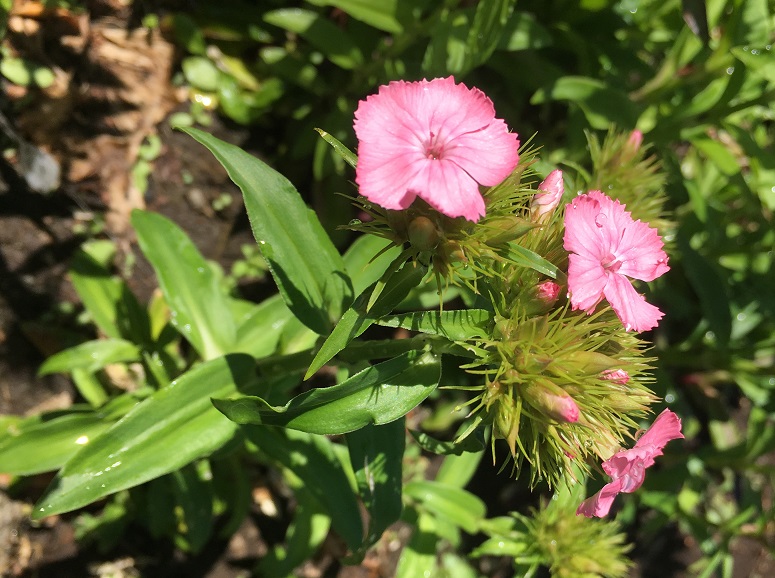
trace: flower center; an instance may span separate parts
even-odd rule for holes
[[[430,132],[430,137],[424,145],[425,152],[426,158],[436,160],[441,160],[443,156],[444,148],[442,143],[438,142],[437,136],[434,132]]]
[[[618,260],[616,256],[610,253],[609,253],[605,258],[601,260],[601,264],[605,270],[610,272],[615,273],[621,268],[622,262]]]

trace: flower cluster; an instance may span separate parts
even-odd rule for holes
[[[655,328],[664,314],[637,292],[631,280],[650,282],[669,270],[667,254],[657,229],[636,218],[621,201],[594,189],[577,196],[562,208],[566,176],[557,168],[540,181],[531,166],[537,153],[519,148],[519,139],[495,113],[493,103],[482,91],[456,83],[452,77],[415,82],[393,81],[359,103],[353,126],[358,139],[357,181],[361,207],[374,218],[368,223],[354,223],[353,228],[385,237],[403,249],[400,259],[416,259],[450,282],[468,287],[493,315],[488,338],[480,335],[457,341],[477,357],[464,367],[483,381],[471,403],[474,422],[492,425],[493,437],[507,441],[517,471],[529,463],[533,483],[542,478],[552,485],[577,478],[575,472],[589,472],[589,460],[603,460],[603,469],[613,479],[600,493],[584,502],[577,512],[587,515],[604,516],[617,493],[634,491],[643,482],[643,472],[671,439],[680,438],[680,420],[671,412],[663,412],[634,448],[616,452],[656,398],[650,390],[649,359],[644,356],[645,345],[634,334]],[[657,184],[653,163],[642,161],[642,134],[637,132],[611,138],[596,150],[595,163],[612,170],[611,158]],[[660,215],[661,203],[633,203],[649,215]],[[628,182],[626,170],[615,172],[617,187],[625,188]],[[611,307],[598,307],[604,299]]]

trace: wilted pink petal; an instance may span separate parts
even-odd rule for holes
[[[625,370],[619,369],[614,369],[610,370],[606,370],[601,373],[602,378],[612,382],[620,385],[624,385],[628,383],[630,378],[629,374]]]
[[[683,438],[680,418],[669,409],[665,409],[657,418],[651,426],[637,441],[633,448],[620,451],[602,464],[603,470],[611,477],[611,481],[596,494],[582,502],[576,511],[577,515],[582,514],[588,517],[602,517],[608,514],[614,499],[618,493],[633,493],[643,484],[646,469],[654,464],[655,458],[661,455],[666,444],[671,440]]]
[[[576,198],[566,206],[564,248],[569,251],[568,284],[573,309],[592,313],[597,305],[603,298],[607,299],[628,330],[645,331],[656,326],[663,315],[659,309],[647,303],[643,297],[635,291],[628,277],[645,281],[651,281],[668,271],[667,256],[662,248],[663,244],[656,230],[639,221],[635,221],[620,203],[611,199],[599,191],[592,191]]]
[[[538,191],[534,196],[531,202],[531,216],[535,222],[543,222],[547,221],[549,217],[559,204],[564,192],[564,185],[561,170],[557,169],[550,173],[542,183],[538,187]]]
[[[448,216],[477,221],[486,211],[478,185],[495,186],[505,179],[517,165],[519,142],[516,133],[510,133],[505,123],[496,117],[492,101],[477,88],[470,89],[450,77],[416,82],[395,81],[380,87],[378,93],[360,102],[355,114],[354,129],[359,140],[356,179],[360,194],[375,203],[389,209],[405,209],[419,196],[438,211]]]

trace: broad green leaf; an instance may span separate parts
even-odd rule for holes
[[[340,434],[354,431],[370,424],[380,425],[399,419],[419,404],[437,387],[440,376],[440,362],[438,357],[430,353],[409,352],[391,360],[369,367],[340,384],[326,388],[317,388],[296,396],[284,406],[274,407],[260,397],[248,396],[235,399],[213,399],[214,406],[230,419],[239,424],[258,424],[278,426],[318,434]]]
[[[483,501],[471,493],[455,486],[429,481],[413,481],[404,486],[405,495],[416,502],[423,510],[434,514],[440,521],[459,527],[470,534],[478,533],[480,524],[486,517],[486,508]]]
[[[133,394],[123,394],[98,410],[82,410],[74,406],[65,412],[56,412],[20,422],[8,428],[7,434],[0,437],[0,472],[17,475],[31,475],[58,469],[73,455],[84,448],[137,404],[139,397]]]
[[[533,14],[526,12],[520,12],[516,11],[511,16],[505,26],[497,46],[498,50],[515,51],[530,49],[539,49],[552,44],[552,38],[550,33],[540,24],[536,20]]]
[[[398,419],[391,423],[379,426],[370,425],[350,433],[346,437],[351,461],[358,485],[359,494],[369,514],[369,522],[367,534],[362,545],[354,555],[356,559],[364,554],[368,548],[378,541],[385,529],[400,518],[402,510],[402,460],[405,448],[406,433],[404,419]]]
[[[292,318],[292,314],[280,295],[275,295],[258,305],[253,305],[252,310],[237,326],[236,344],[233,348],[235,352],[247,353],[256,358],[261,358],[272,354],[277,348],[284,329]]]
[[[333,527],[345,541],[351,550],[355,550],[362,542],[363,532],[359,505],[349,479],[336,455],[333,443],[325,437],[291,430],[248,426],[244,431],[248,438],[257,445],[260,451],[285,468],[300,480],[303,484],[320,503],[331,518]]]
[[[741,169],[740,163],[728,146],[710,138],[696,138],[691,141],[694,146],[716,165],[721,172],[728,176],[740,173]]]
[[[381,0],[377,3],[373,0],[306,0],[311,4],[319,6],[330,6],[338,8],[355,18],[380,30],[392,33],[400,33],[403,29],[401,22],[403,18],[403,12],[412,4],[408,0]]]
[[[50,357],[43,363],[38,372],[40,376],[58,372],[69,372],[75,369],[80,369],[89,372],[94,372],[112,363],[126,362],[139,360],[140,356],[139,348],[133,343],[120,339],[105,339],[86,342],[71,348],[62,351]]]
[[[415,525],[415,529],[409,542],[402,551],[395,573],[396,578],[409,578],[428,577],[432,576],[437,566],[437,549],[439,538],[437,533],[438,523],[431,515],[421,512]]]
[[[269,11],[264,16],[264,21],[270,24],[297,34],[308,41],[311,45],[321,51],[330,61],[344,69],[353,69],[363,64],[364,58],[358,47],[349,36],[346,31],[338,27],[329,20],[313,11],[296,8],[287,8]]]
[[[306,380],[381,317],[390,313],[408,294],[410,290],[421,282],[425,275],[426,269],[413,263],[406,263],[401,269],[390,276],[381,293],[372,306],[368,307],[375,285],[363,291],[353,305],[345,313],[337,325],[323,344],[313,360],[305,376]]]
[[[319,128],[315,129],[326,142],[353,168],[355,168],[357,164],[357,156],[348,148],[331,134]]]
[[[187,82],[197,89],[207,92],[215,92],[218,88],[221,73],[218,68],[209,58],[198,56],[191,56],[184,59],[181,64],[182,70]]]
[[[523,267],[529,268],[555,279],[557,278],[558,271],[557,267],[536,253],[522,246],[515,242],[509,242],[505,252],[505,256],[516,264]]]
[[[352,299],[351,284],[344,270],[342,259],[323,229],[314,212],[307,207],[294,187],[288,180],[261,161],[235,146],[224,142],[204,132],[191,128],[181,129],[209,149],[227,170],[230,177],[242,190],[253,233],[287,304],[293,313],[309,327],[320,334],[328,333]]]
[[[95,323],[106,336],[117,338],[122,337],[117,321],[119,305],[122,290],[120,281],[112,276],[105,268],[84,250],[75,251],[69,273],[74,287],[85,307],[92,317]]]
[[[586,77],[566,76],[555,81],[550,87],[538,90],[531,99],[531,104],[540,104],[554,100],[566,100],[577,104],[583,111],[589,123],[592,128],[603,130],[610,128],[611,123],[626,129],[634,128],[639,114],[636,105],[631,101],[626,93],[611,87],[602,81]]]
[[[382,238],[372,235],[362,235],[351,245],[343,256],[344,263],[348,274],[352,281],[354,294],[359,295],[368,287],[382,278],[388,268],[401,253],[401,249],[395,245],[391,247],[392,243]]]
[[[247,391],[258,386],[253,359],[245,354],[234,354],[207,362],[197,366],[132,409],[124,418],[94,439],[66,462],[34,509],[33,515],[36,519],[76,509],[117,491],[135,486],[176,470],[199,458],[207,456],[222,446],[234,436],[238,426],[222,416],[211,404],[210,397],[232,396],[238,389]]]
[[[489,333],[488,329],[492,321],[492,314],[485,310],[474,309],[466,310],[424,311],[386,316],[379,319],[377,324],[388,327],[397,327],[429,334],[440,335],[452,341],[462,341],[477,338],[486,337]]]
[[[178,470],[171,473],[172,488],[177,504],[182,514],[182,522],[179,526],[184,549],[194,553],[199,552],[211,536],[213,528],[213,501],[212,474],[206,460],[196,464],[189,464]]]
[[[132,214],[131,220],[137,234],[140,247],[155,270],[160,286],[172,313],[172,323],[205,359],[212,359],[233,350],[236,332],[225,294],[214,272],[186,234],[174,223],[159,214],[135,210]]]
[[[472,478],[484,454],[483,448],[481,445],[478,451],[446,456],[435,478],[435,482],[439,484],[445,484],[460,488],[464,488]],[[483,445],[484,439],[480,431],[480,435],[477,441]],[[472,435],[465,439],[472,439],[477,440],[477,436]]]

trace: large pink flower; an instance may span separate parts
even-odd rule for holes
[[[389,209],[405,209],[419,196],[438,211],[450,217],[462,217],[475,222],[485,213],[485,205],[477,185],[494,186],[504,180],[517,165],[519,142],[516,133],[510,133],[504,121],[496,119],[493,102],[477,88],[470,89],[450,77],[416,82],[395,81],[380,87],[378,93],[360,102],[355,114],[354,129],[359,140],[356,179],[360,194],[375,203]]]
[[[643,296],[637,293],[628,277],[645,281],[651,281],[668,271],[667,256],[663,249],[663,243],[655,229],[640,221],[635,221],[623,205],[598,191],[592,191],[576,198],[566,206],[564,246],[569,252],[568,285],[573,309],[592,313],[599,302],[605,297],[628,330],[645,331],[655,327],[664,314],[658,308],[646,302]]]
[[[681,422],[677,415],[666,408],[656,419],[649,429],[639,438],[632,449],[620,451],[602,464],[603,471],[610,476],[612,481],[605,485],[598,493],[582,502],[576,511],[577,515],[582,514],[588,517],[602,517],[608,514],[615,497],[620,493],[631,493],[637,490],[643,483],[646,469],[654,464],[654,458],[662,455],[662,450],[669,441],[685,437],[681,432]]]

